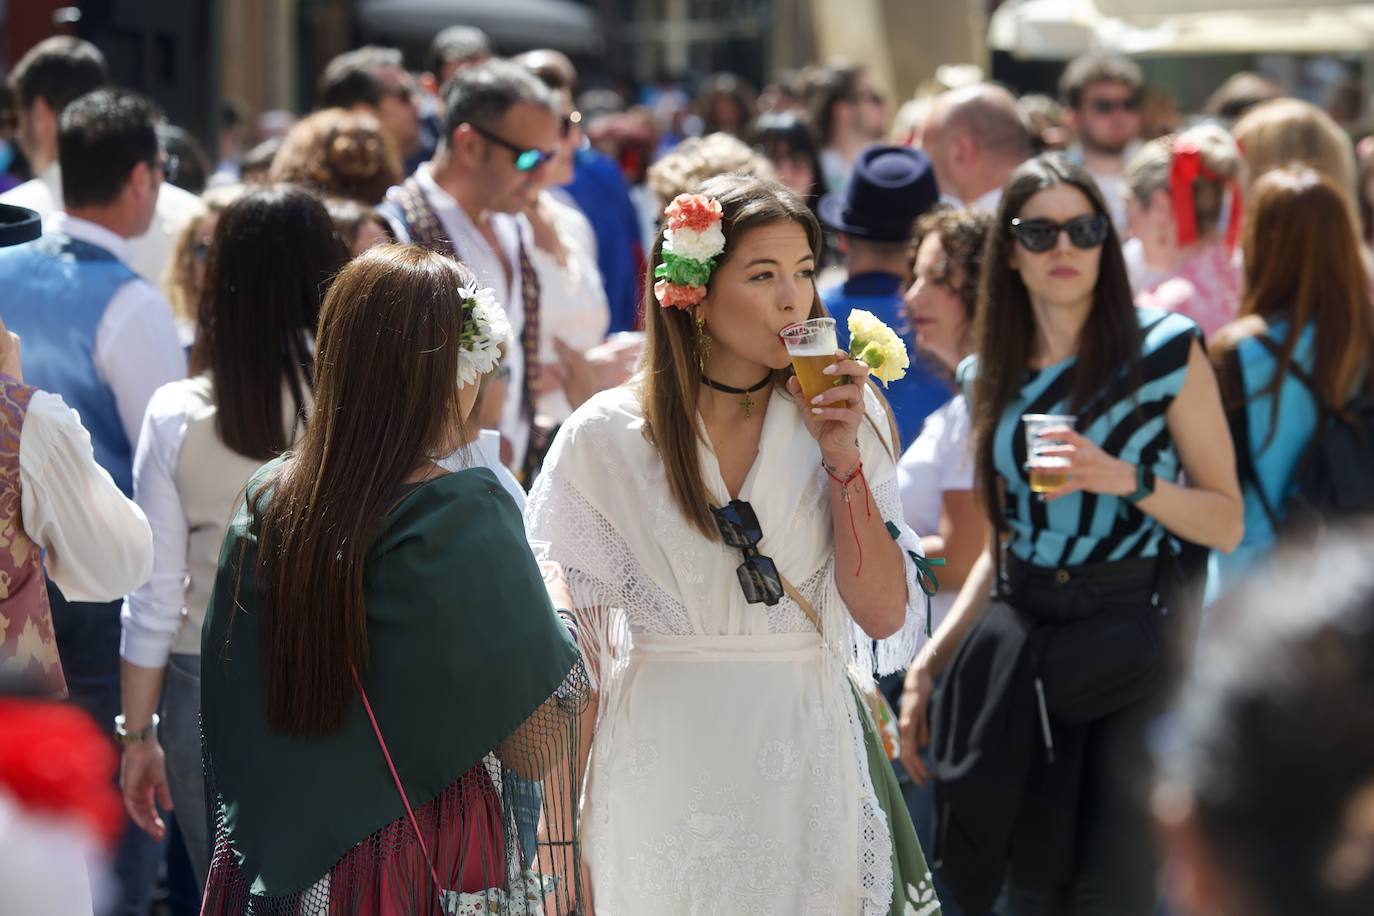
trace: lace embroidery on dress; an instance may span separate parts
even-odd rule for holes
[[[565,476],[545,470],[529,495],[526,513],[527,533],[537,556],[560,563],[572,593],[587,670],[597,690],[614,682],[626,663],[633,632],[689,636],[694,632],[686,606],[645,573],[626,539]],[[833,556],[796,587],[812,604],[823,622],[823,637],[837,680],[849,673],[858,683],[905,668],[918,651],[924,632],[924,596],[906,552],[922,553],[919,539],[904,523],[895,472],[871,487],[874,513],[899,527],[908,598],[904,625],[893,635],[875,642],[855,623],[839,593]],[[719,801],[684,813],[684,820],[632,863],[616,863],[589,848],[590,864],[610,886],[629,879],[670,896],[700,880],[720,887],[720,876],[696,875],[706,840],[695,832],[701,830],[723,842],[751,843],[750,867],[758,867],[770,841],[733,824],[725,812],[745,810],[750,800],[737,798],[737,807],[720,809]],[[846,721],[857,779],[859,880],[864,916],[883,916],[890,910],[893,888],[891,834],[869,776],[858,702],[846,695]],[[687,523],[659,480],[617,462],[613,451],[599,455],[606,479],[623,480],[644,498],[643,514],[661,550],[674,558],[675,571],[686,584],[705,578],[691,560],[700,547],[700,535]],[[655,747],[637,747],[627,760],[609,761],[594,744],[592,768],[629,792],[660,762]],[[815,630],[811,620],[790,597],[765,610],[770,634],[802,633]],[[799,502],[797,526],[820,524],[829,510],[827,482],[820,467]],[[785,745],[769,738],[761,743],[756,765],[764,780],[794,778]],[[610,827],[609,792],[592,792],[584,812],[590,830],[605,836]],[[839,799],[827,798],[808,814],[810,837],[821,843],[834,831],[822,808],[839,811]],[[808,912],[831,913],[839,911],[825,888],[808,890]],[[820,861],[830,857],[822,844],[815,849]],[[729,791],[729,786],[711,785],[711,791]],[[809,759],[801,766],[819,766],[823,762]],[[619,864],[634,874],[615,873]]]
[[[538,560],[556,560],[562,567],[574,600],[579,642],[586,660],[594,691],[599,691],[603,682],[609,682],[628,649],[631,629],[681,637],[693,634],[685,606],[641,571],[633,551],[620,533],[574,486],[561,480],[556,487],[552,475],[543,474],[529,495],[526,512],[527,535]]]

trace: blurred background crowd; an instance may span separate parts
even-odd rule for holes
[[[310,336],[319,306],[319,280],[379,241],[421,241],[440,230],[510,311],[517,339],[482,388],[480,450],[519,499],[560,423],[593,394],[626,381],[641,355],[646,262],[666,203],[708,177],[738,171],[775,179],[811,205],[827,234],[817,286],[833,315],[864,307],[898,328],[919,353],[909,379],[889,392],[901,432],[907,519],[949,562],[935,616],[948,606],[986,536],[965,459],[968,432],[948,410],[973,317],[984,239],[1010,174],[1031,156],[1059,150],[1093,177],[1111,215],[1137,304],[1186,314],[1212,342],[1237,318],[1261,310],[1332,336],[1349,321],[1326,303],[1345,294],[1366,305],[1374,224],[1374,5],[1226,0],[593,0],[145,0],[139,3],[0,0],[0,202],[29,208],[79,239],[111,246],[145,283],[118,306],[131,320],[93,330],[93,371],[113,394],[105,432],[92,428],[98,461],[153,522],[153,575],[123,601],[99,603],[116,625],[57,638],[90,650],[94,675],[83,697],[63,651],[74,698],[105,728],[115,713],[146,723],[165,683],[198,676],[198,640],[181,631],[182,591],[188,565],[214,561],[220,528],[197,544],[196,495],[241,487],[249,468],[290,444],[280,434],[218,433],[216,457],[199,470],[177,462],[209,394],[188,387],[156,399],[152,393],[193,373],[226,371],[226,360],[281,370],[228,327],[233,302],[292,302],[263,333],[288,350]],[[1283,258],[1290,275],[1240,269],[1241,213],[1257,203],[1266,172],[1298,163],[1335,191],[1364,267],[1317,288],[1322,267]],[[110,837],[124,831],[101,911],[133,915],[199,912],[206,824],[181,805],[160,842],[108,812],[94,819]],[[1213,596],[1242,581],[1278,540],[1263,492],[1283,493],[1315,422],[1276,408],[1259,434],[1291,439],[1283,459],[1256,457],[1246,498],[1246,537],[1232,556],[1210,558]],[[118,117],[155,120],[162,185],[144,197],[119,182],[102,191],[99,147],[80,153],[67,134]],[[1249,851],[1231,821],[1220,860],[1201,852],[1177,864],[1183,904],[1200,913],[1220,898],[1206,882]],[[161,716],[183,723],[171,791],[196,798],[196,711],[166,705]],[[1369,886],[1370,801],[1361,800],[1342,867],[1352,887]],[[79,168],[92,174],[83,211],[122,225],[108,239],[78,225]],[[1308,683],[1295,662],[1292,695],[1324,704],[1342,685]],[[167,567],[157,519],[181,518],[179,559]],[[1370,690],[1369,659],[1339,657],[1350,689]],[[1196,825],[1184,814],[1165,819],[1186,854]],[[0,316],[14,325],[7,283],[0,264]],[[1266,300],[1275,289],[1311,294],[1308,304]],[[1374,352],[1341,356],[1366,367]],[[1248,805],[1266,790],[1244,783]],[[1244,734],[1225,747],[1239,761]],[[101,452],[102,434],[125,445]],[[1268,642],[1253,657],[1277,658]]]

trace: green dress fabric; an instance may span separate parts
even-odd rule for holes
[[[877,800],[886,817],[892,841],[893,896],[889,916],[932,916],[941,912],[930,871],[920,845],[900,787],[863,699],[855,689],[855,698],[863,728],[868,768]]]
[[[419,809],[479,762],[558,690],[578,663],[578,653],[550,605],[539,568],[529,550],[518,509],[489,470],[471,469],[440,477],[406,492],[379,526],[368,556],[364,587],[371,657],[362,680],[412,806]],[[295,895],[320,879],[351,847],[406,814],[360,701],[353,702],[342,730],[324,737],[296,738],[267,728],[262,641],[255,598],[256,532],[245,503],[233,519],[222,550],[217,580],[202,634],[202,729],[228,842],[256,896]],[[241,550],[246,550],[237,611],[233,595]],[[275,463],[262,469],[248,488],[252,498]]]

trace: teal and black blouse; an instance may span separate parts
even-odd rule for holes
[[[1181,465],[1167,426],[1166,412],[1184,384],[1192,342],[1202,338],[1198,325],[1181,315],[1150,309],[1138,309],[1143,339],[1138,373],[1125,366],[1112,385],[1086,406],[1074,409],[1070,402],[1076,356],[1039,370],[1027,370],[1020,392],[1004,411],[996,429],[993,445],[995,471],[1005,485],[1004,513],[1010,529],[1009,552],[1028,564],[1055,568],[1156,556],[1169,535],[1159,523],[1122,498],[1079,492],[1047,503],[1030,490],[1022,415],[1027,414],[1076,414],[1076,430],[1113,456],[1151,467],[1159,480],[1176,480]],[[959,368],[959,380],[968,395],[978,368],[976,356],[970,356]]]

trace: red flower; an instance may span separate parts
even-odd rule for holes
[[[123,809],[113,780],[118,761],[113,745],[84,712],[75,707],[59,703],[0,698],[0,789],[7,791],[28,811],[57,817],[78,819],[111,849],[123,826]]]
[[[722,218],[722,208],[717,200],[700,195],[684,194],[675,198],[666,209],[664,227],[676,231],[683,228],[698,231],[703,231]]]
[[[688,308],[699,303],[704,299],[707,291],[705,286],[682,286],[671,283],[666,280],[658,280],[654,285],[654,295],[662,307],[669,307]]]

